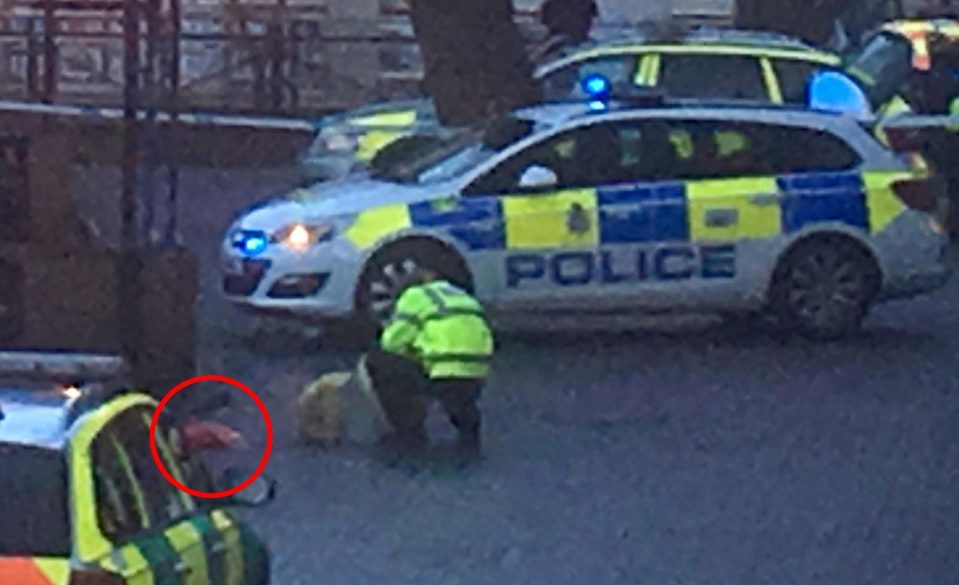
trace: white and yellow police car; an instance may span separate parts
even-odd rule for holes
[[[586,98],[579,82],[598,73],[616,83],[632,83],[639,87],[656,88],[676,98],[693,99],[737,99],[769,104],[809,105],[807,90],[810,81],[818,72],[842,70],[842,60],[839,56],[807,44],[796,38],[767,32],[703,28],[676,35],[636,31],[571,48],[536,69],[535,76],[542,82],[545,101],[561,101]],[[431,132],[444,133],[431,101],[424,99],[378,103],[328,116],[319,121],[316,137],[301,158],[301,171],[306,180],[327,180],[341,177],[354,169],[365,168],[380,150],[400,137]]]
[[[922,294],[942,286],[950,276],[946,238],[936,223],[937,182],[880,143],[850,116],[797,109],[678,103],[633,107],[595,103],[542,105],[515,113],[482,131],[464,130],[445,137],[410,139],[370,172],[315,186],[256,206],[234,221],[223,243],[224,291],[236,304],[256,310],[325,318],[360,316],[387,317],[403,273],[414,265],[427,266],[472,289],[494,314],[666,310],[733,313],[769,309],[802,333],[831,339],[856,329],[875,301]]]

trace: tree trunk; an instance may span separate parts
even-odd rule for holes
[[[533,70],[520,33],[513,20],[512,0],[411,0],[411,19],[424,62],[424,89],[434,101],[440,121],[448,125],[464,125],[479,123],[491,114],[501,113],[518,106],[536,102],[542,97],[539,87],[533,80]]]

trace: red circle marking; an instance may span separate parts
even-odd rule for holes
[[[273,432],[272,423],[267,409],[257,394],[247,386],[238,381],[228,377],[213,375],[205,375],[192,378],[181,383],[168,392],[157,407],[152,418],[150,432],[150,445],[153,458],[155,463],[163,475],[169,482],[182,491],[194,496],[207,499],[215,499],[226,498],[242,491],[251,485],[263,472],[269,460],[273,444]],[[258,467],[246,481],[231,489],[219,492],[206,492],[195,490],[183,485],[173,477],[165,467],[158,453],[155,436],[157,424],[161,413],[173,396],[190,386],[203,382],[218,382],[230,385],[241,390],[251,397],[259,409],[264,419],[267,433],[267,441],[263,457]]]

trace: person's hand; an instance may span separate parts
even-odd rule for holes
[[[192,418],[182,429],[183,440],[187,450],[221,450],[235,447],[244,448],[249,446],[241,434],[228,426],[214,421],[203,421]]]

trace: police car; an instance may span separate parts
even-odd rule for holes
[[[122,360],[108,356],[7,352],[0,356],[0,583],[12,585],[141,585],[168,583],[196,585],[264,585],[269,583],[269,555],[262,541],[227,506],[264,504],[272,495],[272,489],[265,479],[228,500],[199,500],[177,489],[162,476],[151,455],[150,424],[157,404],[149,395],[133,392],[114,392],[112,382],[122,370]],[[156,446],[166,468],[185,486],[211,492],[209,475],[202,463],[180,449],[178,434],[166,420],[159,421]]]
[[[677,37],[637,34],[576,47],[539,68],[535,74],[543,83],[545,101],[585,99],[579,83],[592,75],[602,75],[614,83],[634,83],[639,86],[658,88],[676,98],[736,99],[769,104],[808,105],[807,87],[813,76],[821,71],[840,71],[842,58],[791,37],[771,33],[703,28]],[[380,150],[399,137],[430,132],[443,133],[431,102],[424,99],[376,104],[330,116],[321,120],[316,138],[301,160],[302,174],[308,180],[323,180],[341,177],[353,169],[365,167]]]
[[[881,145],[865,128],[849,116],[796,109],[677,103],[640,107],[596,102],[553,104],[522,110],[481,131],[465,130],[450,137],[419,140],[381,167],[262,203],[239,216],[223,240],[224,292],[238,305],[255,310],[324,318],[363,316],[386,319],[404,273],[416,265],[426,266],[473,290],[496,313],[684,310],[735,313],[769,308],[790,326],[812,336],[836,337],[856,329],[871,306],[880,300],[918,295],[944,285],[950,274],[946,241],[935,215],[941,191],[924,169]]]

